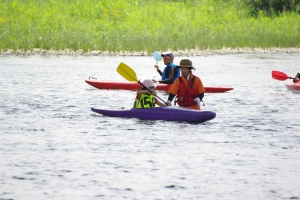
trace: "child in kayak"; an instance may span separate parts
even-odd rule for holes
[[[296,75],[294,79],[293,80],[294,83],[296,83],[300,81],[300,70]]]
[[[133,108],[154,108],[156,104],[160,106],[166,106],[165,104],[161,102],[155,97],[156,93],[154,83],[152,80],[148,79],[147,79],[142,82],[142,83],[152,91],[152,93],[149,91],[144,87],[140,90],[137,91],[137,94],[134,103]]]

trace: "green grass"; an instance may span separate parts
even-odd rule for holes
[[[4,51],[9,49],[18,50],[31,50],[35,48],[50,50],[56,50],[67,49],[88,51],[95,50],[116,52],[123,51],[143,51],[152,52],[157,49],[163,51],[168,49],[177,50],[193,49],[197,48],[202,50],[209,49],[220,49],[224,47],[237,48],[243,48],[300,47],[300,15],[295,13],[284,13],[278,16],[268,17],[261,12],[257,18],[252,18],[242,0],[188,0],[182,1],[150,0],[24,0],[0,0],[0,49]]]

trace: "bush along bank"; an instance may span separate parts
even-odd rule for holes
[[[249,48],[300,48],[300,15],[296,12],[284,12],[270,16],[263,12],[258,12],[257,16],[251,16],[249,6],[238,0],[234,1],[210,0],[201,0],[171,1],[160,0],[138,1],[134,2],[127,0],[104,1],[86,0],[54,0],[48,1],[20,0],[8,1],[0,1],[0,48],[3,52],[12,51],[34,52],[36,48],[45,51],[60,51],[69,49],[73,51],[94,52],[143,52],[150,53],[156,50],[164,51],[168,49],[175,51],[197,49],[201,51],[210,50],[216,50],[224,48],[238,49]]]

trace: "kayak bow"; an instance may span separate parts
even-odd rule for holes
[[[288,90],[300,90],[300,82],[296,82],[298,83],[286,83],[285,85]]]

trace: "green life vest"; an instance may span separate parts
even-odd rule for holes
[[[155,107],[155,99],[154,99],[155,97],[153,95],[149,94],[141,94],[140,98],[139,100],[135,100],[137,101],[136,104],[136,108],[151,108]]]

